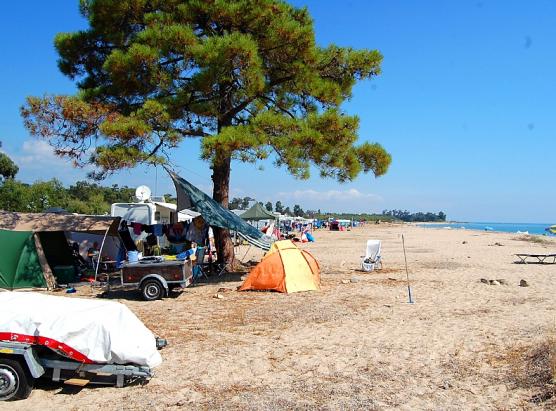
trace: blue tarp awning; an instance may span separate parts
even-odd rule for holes
[[[188,209],[195,211],[201,214],[203,218],[210,226],[223,228],[238,232],[241,236],[254,245],[261,248],[266,249],[270,249],[270,243],[265,237],[263,233],[247,223],[241,218],[222,206],[212,198],[172,171],[166,168],[175,185],[177,196],[177,211]]]

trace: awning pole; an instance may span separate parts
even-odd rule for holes
[[[95,283],[97,280],[98,270],[100,265],[101,255],[102,257],[102,252],[105,242],[107,236],[110,229],[110,226],[109,226],[106,231],[103,238],[99,252],[98,257],[97,263],[95,271]]]
[[[249,246],[244,255],[240,261],[243,263],[243,261],[247,255],[251,248],[251,244],[249,244]]]

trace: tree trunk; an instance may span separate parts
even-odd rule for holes
[[[227,153],[217,150],[215,154],[212,167],[213,171],[212,179],[214,184],[213,195],[213,199],[223,206],[227,208],[229,203],[229,189],[231,165],[231,158]],[[218,261],[226,264],[232,267],[234,259],[234,247],[229,230],[220,228],[214,228],[215,241],[218,257]]]

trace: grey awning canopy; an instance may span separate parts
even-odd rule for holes
[[[117,235],[117,231],[120,219],[119,217],[78,215],[70,214],[42,213],[23,213],[0,211],[0,229],[15,231],[43,232],[52,231],[82,232],[97,233],[105,233],[108,229],[110,234]]]

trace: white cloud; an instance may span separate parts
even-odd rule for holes
[[[19,167],[18,179],[29,182],[40,180],[47,180],[53,178],[57,178],[67,184],[72,183],[78,179],[85,179],[87,172],[91,170],[91,167],[79,168],[75,168],[70,160],[56,156],[52,147],[45,141],[32,139],[34,140],[25,140],[16,154],[7,153]]]
[[[375,194],[363,193],[356,189],[352,188],[347,190],[338,190],[318,191],[309,189],[307,190],[298,190],[290,192],[279,192],[277,196],[284,199],[305,200],[309,200],[345,202],[356,200],[382,201],[382,197]]]
[[[14,157],[14,160],[22,167],[42,168],[42,167],[55,165],[58,166],[71,163],[67,162],[56,156],[51,146],[49,146],[47,142],[39,140],[27,140],[22,144],[21,154]]]

